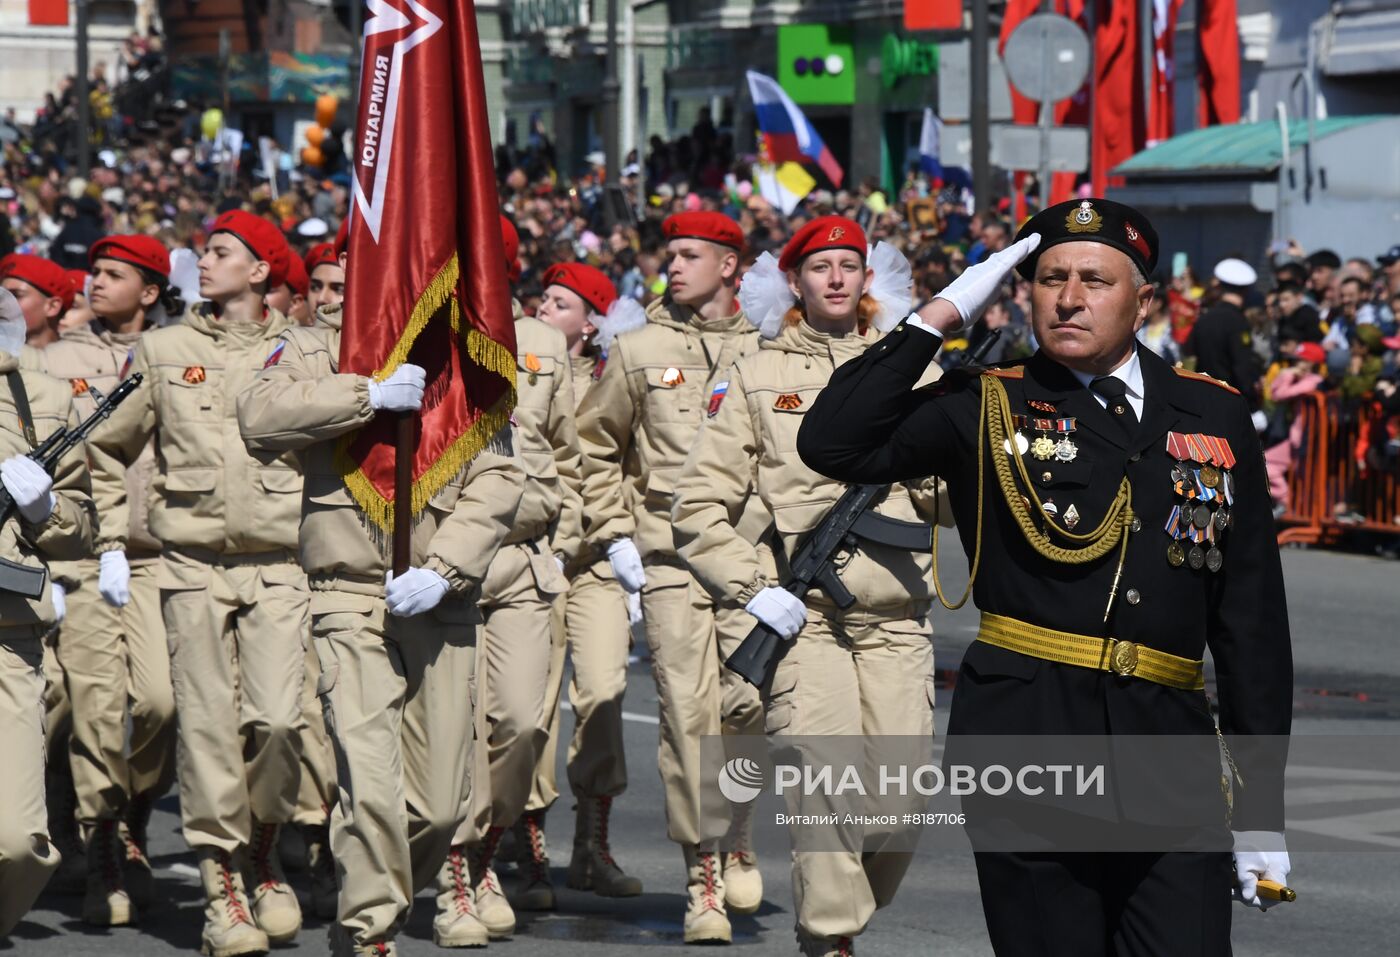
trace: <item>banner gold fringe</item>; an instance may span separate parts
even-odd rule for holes
[[[516,357],[507,348],[476,329],[468,329],[463,345],[468,359],[474,364],[506,380],[509,389],[488,409],[483,411],[467,431],[452,443],[412,485],[411,511],[415,518],[441,489],[466,471],[472,460],[491,443],[498,434],[509,425],[511,412],[517,402],[516,377]],[[449,323],[454,334],[461,337],[461,308],[454,294],[459,280],[459,261],[456,253],[432,279],[417,301],[405,329],[374,379],[381,382],[407,361],[412,346],[428,322],[446,304],[450,305]],[[394,525],[393,502],[380,493],[348,452],[358,434],[358,430],[339,439],[334,455],[338,471],[380,545],[385,545]]]

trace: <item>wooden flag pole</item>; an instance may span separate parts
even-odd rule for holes
[[[396,418],[396,443],[393,516],[392,566],[394,576],[398,577],[407,571],[411,563],[412,510],[411,506],[415,428],[415,412],[398,412]]]

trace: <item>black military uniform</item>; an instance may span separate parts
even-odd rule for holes
[[[1247,319],[1241,308],[1230,302],[1221,301],[1205,310],[1191,331],[1186,344],[1186,352],[1196,358],[1195,370],[1228,383],[1242,393],[1252,408],[1257,406],[1257,382],[1259,375],[1256,355],[1252,346],[1252,333]]]
[[[1231,742],[1246,788],[1235,787],[1233,829],[1283,831],[1283,755],[1278,748],[1243,748],[1244,736],[1289,734],[1292,664],[1283,582],[1261,452],[1246,403],[1235,390],[1203,376],[1173,369],[1147,349],[1138,349],[1144,410],[1139,425],[1106,409],[1072,372],[1039,352],[1021,366],[946,379],[927,390],[912,391],[942,344],[940,336],[904,323],[860,358],[840,368],[806,415],[797,443],[803,462],[820,473],[853,483],[885,483],[938,475],[947,481],[961,539],[971,562],[981,524],[981,557],[972,597],[983,614],[982,630],[962,661],[951,707],[948,750],[965,734],[1194,735],[1207,747],[1189,773],[1161,783],[1158,807],[1133,807],[1141,792],[1118,807],[1118,820],[1153,820],[1167,804],[1177,825],[1214,826],[1217,850],[1207,853],[1086,854],[1003,852],[976,854],[985,912],[997,954],[1228,954],[1232,869],[1228,843],[1212,717],[1200,676],[1206,646],[1215,664],[1220,728]],[[1135,210],[1098,200],[1054,206],[1027,223],[1021,233],[1042,232],[1041,251],[1057,242],[1098,239],[1126,252],[1149,272],[1156,253],[1155,234]],[[1120,533],[1101,557],[1078,564],[1056,558],[1055,547],[1084,547],[1053,530],[1045,537],[1027,532],[1024,522],[1086,536],[1108,517]],[[983,425],[983,396],[995,401],[1004,391],[1010,415],[994,446]],[[1100,665],[1065,663],[1050,652],[1070,643],[1101,649]],[[1012,471],[1013,495],[993,468],[996,455],[1014,464],[1017,452],[1027,471]],[[1087,207],[1103,236],[1065,229]],[[1033,276],[1034,257],[1021,268]]]

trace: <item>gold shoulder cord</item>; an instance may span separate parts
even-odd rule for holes
[[[1042,502],[1031,481],[1022,456],[1017,454],[1001,455],[1008,434],[1007,425],[1013,419],[1006,389],[996,376],[988,374],[981,377],[983,384],[978,425],[977,518],[974,555],[965,593],[955,604],[950,604],[943,591],[938,572],[938,524],[933,527],[933,578],[936,594],[946,610],[955,610],[963,606],[970,595],[979,569],[982,546],[986,452],[990,450],[999,484],[1007,506],[1030,546],[1045,559],[1064,564],[1082,564],[1098,560],[1117,546],[1121,546],[1118,563],[1104,616],[1106,622],[1116,595],[1127,551],[1127,531],[1133,520],[1130,482],[1125,476],[1101,524],[1089,533],[1075,534],[1048,521],[1041,523],[1036,518],[1043,515]],[[1058,545],[1047,533],[1048,528],[1070,545]]]

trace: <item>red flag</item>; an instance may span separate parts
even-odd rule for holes
[[[1099,0],[1097,7],[1095,45],[1095,95],[1091,148],[1092,194],[1102,197],[1110,183],[1109,170],[1129,157],[1144,145],[1146,131],[1142,84],[1138,64],[1138,25],[1136,0]]]
[[[412,473],[412,510],[415,515],[507,424],[515,399],[515,336],[497,204],[497,193],[474,4],[457,0],[373,0],[365,27],[356,152],[353,161],[353,199],[340,370],[383,379],[407,361],[426,368],[428,385],[417,421]],[[336,461],[349,490],[374,526],[393,530],[395,417],[381,416],[341,441]]]
[[[1236,0],[1200,0],[1197,14],[1200,51],[1200,65],[1198,69],[1199,101],[1199,126],[1238,122],[1241,114],[1240,69],[1241,52],[1238,30]]]
[[[904,28],[909,31],[940,30],[956,30],[962,28],[963,16],[962,0],[904,0]]]
[[[1146,145],[1151,146],[1171,138],[1174,132],[1174,110],[1173,93],[1175,61],[1174,56],[1174,37],[1179,13],[1183,0],[1153,0],[1153,33],[1154,37],[1152,95],[1149,107],[1149,121]]]

